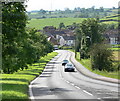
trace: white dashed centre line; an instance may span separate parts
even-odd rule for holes
[[[93,96],[93,95],[85,90],[82,91],[86,93],[89,95]]]
[[[65,82],[69,83],[71,82],[67,81]]]
[[[82,89],[80,87],[76,86],[74,86],[78,89]]]
[[[99,100],[101,100],[101,98],[96,98]]]
[[[74,85],[76,84],[71,83],[63,78],[61,73],[60,76],[65,82],[66,82],[70,84],[76,88],[78,89],[82,89],[80,87],[76,86]],[[92,96],[94,95],[90,93],[85,90],[82,91],[88,94],[88,95]]]
[[[75,86],[73,85],[75,84],[71,83],[72,86]]]

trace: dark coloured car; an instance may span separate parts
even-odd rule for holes
[[[67,60],[63,60],[62,65],[63,66],[64,66],[68,63],[70,62]]]
[[[73,64],[71,63],[67,63],[65,66],[64,71],[67,72],[74,72],[75,70],[75,68]]]

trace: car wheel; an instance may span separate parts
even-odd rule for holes
[[[67,72],[66,68],[64,71]]]

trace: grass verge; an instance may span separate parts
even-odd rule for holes
[[[120,71],[115,71],[111,72],[103,71],[96,70],[92,70],[91,65],[90,59],[84,59],[80,60],[80,56],[79,52],[77,52],[76,59],[78,62],[79,62],[85,67],[92,72],[96,74],[97,74],[107,77],[118,79],[120,79],[119,74],[120,76]],[[117,62],[118,63],[114,63],[114,68],[116,68],[118,64],[119,63],[120,63],[120,62]],[[73,52],[75,51],[71,50],[69,50]]]
[[[2,85],[2,92],[1,90],[2,96],[2,100],[5,100],[3,101],[7,100],[11,101],[16,99],[18,101],[27,101],[29,100],[28,89],[29,83],[36,77],[41,74],[44,69],[45,65],[55,56],[59,53],[53,52],[51,53],[50,53],[46,56],[41,58],[37,63],[35,63],[28,67],[28,69],[20,70],[17,72],[13,74],[1,74],[2,76],[1,75],[0,79],[3,79],[0,82]]]

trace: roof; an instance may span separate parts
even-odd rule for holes
[[[64,36],[62,37],[66,40],[75,40],[75,36]]]
[[[48,37],[48,42],[49,40],[52,44],[57,45],[58,43],[56,39],[52,36],[50,37]]]
[[[56,30],[56,32],[55,30],[53,34],[61,34],[59,35],[63,34],[67,34],[63,31]]]
[[[116,34],[120,33],[118,29],[114,29],[112,30],[107,30],[102,34],[108,34],[108,35],[112,34]]]
[[[108,37],[120,37],[120,33],[118,29],[114,29],[112,30],[108,30],[103,33],[103,36]]]

